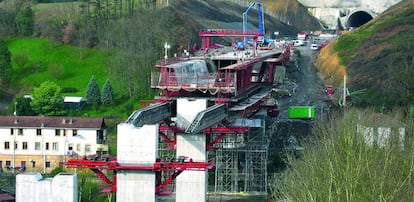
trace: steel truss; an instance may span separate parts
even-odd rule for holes
[[[216,146],[217,150],[215,152],[215,192],[258,192],[267,193],[267,167],[268,145],[268,141],[265,132],[264,127],[260,128],[251,128],[248,132],[235,135],[226,135]]]

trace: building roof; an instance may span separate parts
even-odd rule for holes
[[[104,118],[95,118],[73,117],[55,117],[33,116],[0,116],[0,128],[8,127],[9,128],[68,128],[94,128],[99,129],[105,127]]]
[[[82,97],[66,96],[64,98],[64,102],[73,102],[75,103],[86,102],[86,99]]]
[[[395,118],[388,116],[384,114],[379,113],[375,113],[368,116],[365,121],[364,124],[366,124],[373,127],[405,127],[405,124],[401,122]]]

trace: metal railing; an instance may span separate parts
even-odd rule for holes
[[[235,91],[237,87],[236,84],[236,73],[225,73],[203,74],[201,75],[197,73],[178,73],[170,72],[165,74],[156,72],[152,72],[151,75],[151,88],[165,89],[172,90],[181,90],[181,89],[189,91],[198,90],[219,90],[221,89],[229,91]]]

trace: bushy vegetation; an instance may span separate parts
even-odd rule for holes
[[[4,40],[0,39],[0,85],[8,83],[10,71],[12,66],[11,65],[11,53],[6,42]]]
[[[40,86],[33,89],[32,100],[30,103],[30,105],[35,113],[37,114],[35,115],[46,116],[57,116],[62,115],[64,114],[63,107],[64,101],[63,103],[63,98],[60,93],[61,89],[58,85],[53,82],[48,81],[44,81]]]
[[[288,169],[284,174],[275,177],[271,187],[272,196],[277,199],[288,199],[288,201],[403,201],[414,201],[413,187],[414,183],[413,172],[414,166],[412,137],[413,133],[413,119],[405,118],[397,113],[389,116],[394,117],[388,121],[372,120],[376,117],[385,117],[385,115],[379,115],[370,110],[361,110],[351,109],[343,114],[317,123],[313,131],[314,137],[306,142],[303,150],[297,156],[291,155],[288,162]],[[377,133],[372,134],[374,138],[371,143],[367,135],[363,135],[363,127],[393,127],[387,141]],[[400,135],[398,127],[405,127],[405,139]]]

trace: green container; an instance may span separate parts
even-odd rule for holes
[[[290,106],[288,109],[288,117],[292,119],[313,119],[315,116],[315,107],[313,106]]]

